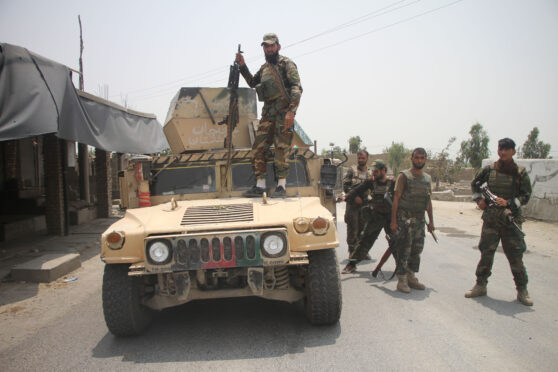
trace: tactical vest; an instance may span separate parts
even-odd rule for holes
[[[388,213],[391,209],[391,205],[385,200],[385,195],[388,191],[392,185],[393,180],[387,179],[385,185],[379,184],[378,181],[374,181],[371,194],[371,198],[370,205],[371,209],[380,212],[384,213]]]
[[[261,79],[259,84],[255,87],[258,96],[258,100],[263,102],[264,101],[270,102],[280,98],[284,95],[282,91],[282,88],[271,70],[271,66],[266,63],[262,67]],[[282,74],[281,74],[279,65],[275,65],[275,71],[279,79],[282,79]]]
[[[517,194],[517,187],[520,181],[520,174],[524,171],[524,167],[518,167],[518,172],[515,178],[515,186],[514,183],[514,177],[510,175],[499,172],[492,163],[490,166],[489,177],[487,183],[488,183],[488,187],[492,193],[501,198],[508,200],[513,199]]]
[[[354,166],[351,166],[353,177],[351,181],[352,181],[352,186],[353,188],[363,182],[371,176],[371,172],[367,167],[366,171],[360,171],[356,165],[352,165]]]
[[[407,187],[403,192],[399,201],[399,207],[406,211],[415,212],[424,212],[427,208],[430,198],[431,180],[430,174],[422,173],[422,177],[417,179],[410,170],[405,170],[401,172],[406,178],[407,182]]]

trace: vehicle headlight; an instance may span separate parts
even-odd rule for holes
[[[312,229],[315,235],[323,235],[327,232],[329,225],[329,221],[324,218],[320,217],[316,217],[312,222]]]
[[[148,245],[147,250],[149,259],[152,263],[157,264],[164,264],[169,262],[171,258],[171,246],[169,240],[152,240]]]
[[[273,258],[282,256],[286,253],[287,247],[287,242],[284,234],[276,232],[268,232],[263,235],[261,239],[261,249],[263,254],[267,257]]]
[[[293,222],[294,229],[299,233],[305,233],[309,231],[310,227],[310,220],[306,218],[302,217],[297,217]]]

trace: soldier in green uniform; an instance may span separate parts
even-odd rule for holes
[[[279,54],[281,47],[277,35],[272,33],[264,34],[262,45],[265,55],[266,63],[262,65],[255,75],[251,74],[241,53],[236,54],[236,60],[240,66],[240,71],[249,86],[256,89],[259,101],[263,101],[262,116],[255,137],[253,146],[254,154],[252,160],[252,165],[256,179],[256,185],[243,194],[247,197],[260,197],[266,189],[266,154],[272,144],[275,146],[274,157],[275,175],[279,183],[271,197],[286,197],[286,180],[289,168],[286,157],[287,152],[291,145],[294,127],[294,119],[301,97],[302,89],[297,67],[293,61]]]
[[[425,286],[416,279],[415,273],[419,271],[420,261],[420,255],[423,250],[425,234],[425,210],[428,215],[428,231],[435,231],[431,200],[431,177],[422,170],[426,161],[426,151],[420,147],[413,150],[411,157],[412,168],[403,171],[397,176],[392,209],[392,215],[390,225],[393,234],[399,234],[394,248],[396,252],[397,262],[396,273],[398,277],[397,290],[404,293],[409,293],[411,289],[425,290]]]
[[[498,141],[498,161],[479,170],[472,183],[473,198],[483,213],[482,217],[483,223],[479,246],[481,257],[476,270],[476,284],[470,291],[465,292],[465,297],[469,298],[487,295],[487,280],[491,274],[495,253],[500,240],[511,269],[517,290],[517,300],[527,306],[532,306],[533,302],[527,291],[528,276],[523,261],[523,254],[526,250],[526,245],[520,228],[523,220],[520,206],[528,203],[531,193],[531,183],[525,168],[517,166],[513,159],[515,152],[515,142],[507,137]],[[495,203],[490,203],[482,196],[481,187],[486,183],[490,191],[497,196]]]
[[[387,234],[391,234],[390,226],[391,214],[391,196],[394,190],[394,180],[387,178],[387,168],[385,164],[380,158],[373,162],[371,167],[373,178],[368,179],[353,189],[346,196],[346,200],[351,201],[358,197],[365,198],[364,194],[369,193],[371,199],[367,205],[361,209],[360,221],[362,226],[356,246],[349,259],[349,263],[345,267],[341,273],[346,274],[356,271],[356,267],[359,262],[366,259],[369,251],[377,239],[382,229]]]
[[[344,197],[340,198],[340,201],[345,200],[346,202],[346,208],[344,218],[347,229],[347,242],[349,254],[351,254],[356,246],[361,229],[360,218],[360,210],[363,205],[363,201],[362,197],[356,196],[351,200],[347,200],[345,195]],[[369,154],[366,150],[360,150],[357,154],[357,166],[351,166],[343,178],[343,191],[346,194],[366,180],[371,177],[372,173],[367,167],[367,163]]]

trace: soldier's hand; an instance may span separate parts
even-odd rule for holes
[[[479,208],[479,209],[484,210],[488,207],[487,206],[485,199],[480,199],[477,204]]]
[[[392,232],[395,232],[397,230],[398,226],[397,222],[395,221],[391,221],[390,224],[390,230],[391,228]]]
[[[431,222],[429,222],[428,227],[427,225],[428,231],[433,232],[435,229],[435,227],[433,223]]]
[[[355,205],[361,206],[363,203],[363,201],[361,197],[360,196],[356,196],[353,201]]]
[[[508,205],[508,204],[507,200],[506,200],[502,198],[498,197],[496,200],[496,204],[497,202],[498,206],[503,207],[507,207]]]
[[[284,125],[285,129],[287,129],[291,128],[294,124],[294,112],[290,111],[287,111],[285,118]]]
[[[236,56],[235,60],[240,66],[244,66],[245,65],[245,61],[243,56],[240,52],[236,54]]]

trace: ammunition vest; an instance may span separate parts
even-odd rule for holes
[[[255,88],[258,96],[258,100],[264,102],[269,102],[283,97],[282,88],[271,70],[271,67],[267,63],[262,66],[261,80],[259,84]],[[278,65],[275,66],[275,71],[279,79],[282,79],[282,75],[280,69]]]
[[[431,176],[423,172],[422,177],[418,178],[415,177],[410,170],[405,170],[401,172],[406,178],[407,182],[407,187],[403,192],[399,201],[399,207],[406,211],[413,212],[424,212],[427,208],[430,198],[431,180]]]
[[[371,209],[378,212],[383,213],[390,213],[391,209],[391,205],[385,200],[385,195],[388,191],[392,185],[393,180],[387,179],[386,183],[382,185],[378,181],[374,181],[373,184],[372,191],[370,195],[371,199],[369,204]]]
[[[352,165],[351,168],[353,173],[352,184],[352,188],[353,188],[363,182],[371,176],[371,172],[367,167],[366,171],[360,171],[356,165]]]
[[[524,171],[524,167],[518,167],[518,172],[515,178],[515,186],[514,183],[514,177],[510,175],[499,172],[492,163],[490,167],[489,177],[487,182],[490,190],[493,193],[497,196],[507,200],[509,200],[517,196],[517,188],[520,181],[520,174]]]

